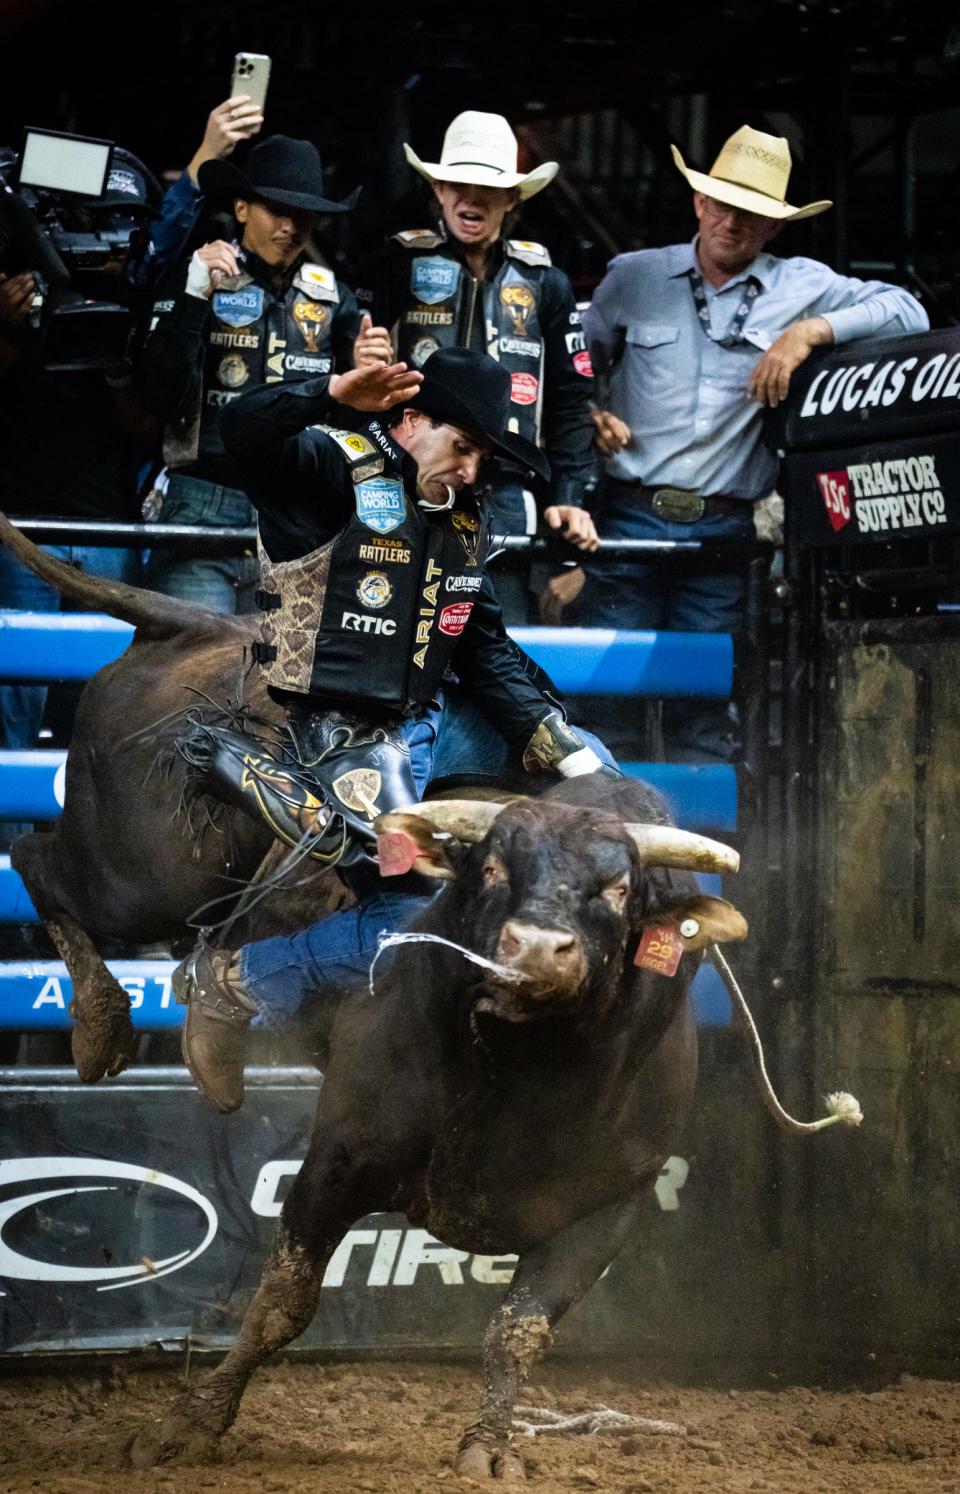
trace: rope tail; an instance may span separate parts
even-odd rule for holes
[[[849,1093],[837,1092],[825,1096],[827,1115],[813,1122],[801,1122],[789,1115],[782,1107],[775,1093],[767,1072],[761,1039],[746,1000],[734,975],[718,945],[712,943],[706,950],[708,957],[717,969],[731,997],[740,1023],[746,1033],[754,1062],[759,1090],[764,1104],[781,1128],[797,1135],[810,1135],[838,1123],[859,1127],[864,1118],[858,1101]]]

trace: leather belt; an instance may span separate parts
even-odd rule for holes
[[[631,498],[669,522],[692,523],[704,518],[742,513],[753,506],[750,501],[732,498],[725,495],[703,495],[696,492],[667,486],[655,487],[636,481],[608,478],[606,482],[615,487],[629,492]]]

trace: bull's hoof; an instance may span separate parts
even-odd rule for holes
[[[197,1426],[196,1421],[181,1411],[174,1410],[158,1423],[144,1428],[133,1437],[127,1448],[127,1460],[135,1468],[144,1469],[176,1460],[192,1463],[208,1463],[215,1460],[219,1453],[219,1438]]]
[[[475,1440],[460,1448],[455,1463],[455,1470],[458,1476],[480,1480],[498,1479],[507,1482],[525,1482],[526,1476],[523,1461],[509,1444]]]
[[[71,1036],[72,1055],[79,1078],[86,1083],[95,1083],[106,1075],[115,1076],[127,1067],[134,1055],[136,1039],[128,1009],[99,1011],[92,1015],[72,1001],[68,1010],[74,1021]]]

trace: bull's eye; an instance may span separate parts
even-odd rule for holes
[[[625,874],[603,888],[601,895],[604,901],[617,912],[622,912],[625,907],[630,886],[629,874]]]
[[[486,858],[482,868],[482,878],[484,886],[492,886],[507,880],[507,874],[502,862],[496,857],[491,855]]]

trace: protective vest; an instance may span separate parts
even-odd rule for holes
[[[225,454],[219,437],[217,411],[252,385],[326,375],[333,370],[332,327],[340,297],[334,272],[316,264],[300,264],[282,299],[259,283],[247,272],[223,279],[211,299],[212,314],[206,327],[201,386],[195,407],[169,425],[164,438],[164,459],[172,467],[205,458],[221,459]]]
[[[269,685],[287,690],[351,704],[373,704],[398,711],[435,697],[480,589],[488,541],[479,510],[471,496],[459,494],[454,508],[428,516],[405,490],[400,472],[364,435],[320,426],[345,456],[354,495],[354,510],[348,523],[331,540],[304,557],[275,564],[260,543],[261,585],[261,639],[253,651]]]
[[[502,264],[493,278],[482,282],[471,276],[469,268],[451,255],[444,237],[427,229],[401,232],[393,237],[409,254],[410,270],[406,299],[395,331],[398,359],[420,367],[438,347],[463,346],[484,350],[499,361],[511,375],[512,390],[509,429],[539,444],[543,398],[544,340],[539,318],[543,276],[552,263],[548,251],[540,244],[517,240],[504,240]]]

